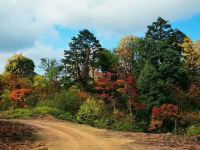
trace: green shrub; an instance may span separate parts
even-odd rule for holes
[[[198,124],[190,126],[187,130],[187,135],[191,136],[200,135],[200,124]]]
[[[71,121],[75,122],[76,121],[75,118],[71,113],[68,112],[64,113],[63,113],[56,117],[59,119],[64,120]]]
[[[101,129],[105,128],[109,128],[109,126],[107,122],[106,123],[105,118],[100,118],[102,119],[94,120],[93,122],[93,126],[99,128],[103,128]]]
[[[43,107],[36,107],[32,109],[17,109],[5,111],[1,113],[0,114],[0,118],[5,119],[25,119],[39,117],[44,117],[48,115],[51,115],[56,118],[63,120],[68,120],[73,121],[75,120],[73,116],[69,113],[64,113],[64,112],[59,110],[55,108],[47,107],[49,106],[45,106]]]
[[[57,93],[53,96],[50,97],[45,100],[39,102],[37,106],[47,106],[51,107],[56,108],[65,112],[69,112],[74,115],[75,114],[76,114],[80,107],[82,103],[82,101],[80,97],[78,95],[78,91],[72,90],[68,90],[70,91],[65,92],[67,91],[62,91],[58,93]]]
[[[28,109],[16,109],[7,111],[1,113],[0,118],[7,119],[25,119],[30,118],[30,117],[32,113],[32,111]]]
[[[10,100],[6,99],[5,99],[3,100],[2,101],[2,105],[0,106],[0,110],[4,111],[9,109],[11,107],[11,103]]]
[[[33,109],[32,110],[32,116],[34,117],[38,117],[39,116],[40,117],[48,115],[52,115],[52,116],[56,117],[63,113],[63,112],[55,108],[47,107],[49,106],[46,106],[42,107],[37,107]]]
[[[95,125],[95,121],[100,119],[103,118],[103,113],[105,109],[103,102],[98,101],[93,99],[88,99],[85,103],[84,102],[82,106],[81,104],[80,110],[78,112],[77,117],[76,117],[78,122],[88,124],[93,126]]]
[[[37,99],[35,95],[33,94],[29,95],[29,96],[25,98],[25,101],[28,106],[32,108],[33,107],[35,107],[37,103]]]
[[[8,110],[11,106],[11,102],[9,98],[9,96],[10,92],[7,90],[5,90],[2,95],[2,105],[0,106],[0,110],[4,110],[2,111]]]
[[[112,115],[112,117],[114,121],[111,128],[114,130],[121,131],[134,131],[136,127],[135,126],[135,121],[134,117],[130,117],[129,114],[126,114],[120,111],[115,111]]]
[[[112,128],[115,130],[120,131],[134,131],[134,127],[132,123],[131,119],[126,119],[118,121],[117,121],[113,124]]]

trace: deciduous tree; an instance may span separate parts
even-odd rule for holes
[[[35,75],[34,70],[35,66],[33,61],[31,59],[27,58],[24,56],[20,54],[17,54],[13,56],[9,59],[5,68],[5,72],[8,73],[9,73],[13,76],[22,78],[31,78]]]
[[[184,60],[188,68],[188,69],[193,76],[200,72],[200,51],[197,50],[197,46],[196,49],[193,43],[190,38],[189,39],[188,37],[184,39],[184,43],[181,44],[181,46],[183,50],[183,52]]]
[[[122,71],[125,73],[131,73],[133,72],[135,59],[137,59],[137,53],[136,48],[140,39],[138,37],[132,36],[128,36],[122,39],[121,40],[119,45],[116,51],[116,53],[119,58],[121,70]]]

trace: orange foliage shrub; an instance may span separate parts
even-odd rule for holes
[[[8,73],[6,73],[2,76],[4,76],[4,81],[7,89],[9,89],[11,91],[17,89],[28,89],[32,87],[32,83],[31,80],[30,80],[27,78],[18,78],[15,76]]]
[[[15,107],[17,106],[18,107],[22,107],[26,106],[25,102],[25,98],[30,94],[31,94],[32,91],[29,89],[15,89],[17,90],[13,90],[10,95],[10,99],[13,103]]]

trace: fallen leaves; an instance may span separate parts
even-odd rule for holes
[[[22,150],[33,149],[36,147],[38,147],[40,149],[46,145],[44,144],[43,143],[41,147],[41,144],[37,145],[34,144],[37,138],[36,134],[37,130],[32,127],[24,125],[19,123],[8,121],[0,121],[0,150]]]

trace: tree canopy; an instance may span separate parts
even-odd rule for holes
[[[27,58],[21,54],[17,54],[13,56],[9,59],[5,68],[5,72],[17,77],[32,78],[34,75],[35,74],[34,71],[35,66],[33,61],[31,59]]]
[[[75,80],[79,83],[80,83],[84,90],[85,89],[86,91],[88,84],[88,83],[92,77],[93,72],[90,75],[90,71],[93,67],[94,70],[96,66],[99,59],[99,56],[102,50],[101,46],[99,42],[95,36],[89,31],[85,29],[85,30],[80,31],[78,36],[77,37],[73,37],[71,42],[69,44],[70,49],[65,51],[63,62],[66,67],[67,71],[71,78]]]

